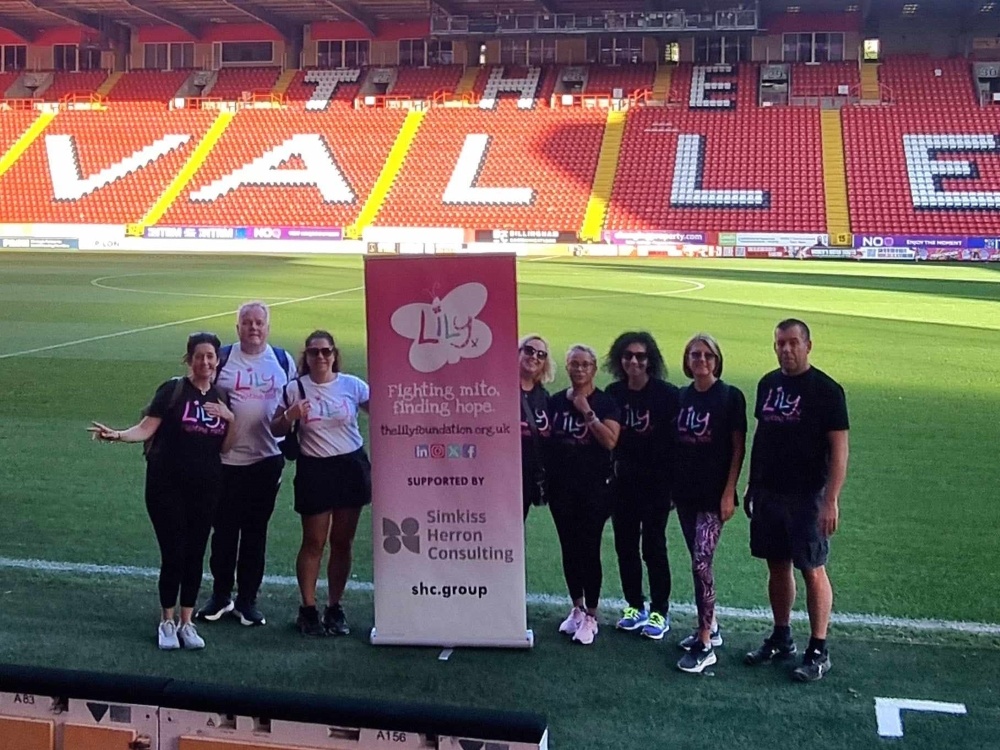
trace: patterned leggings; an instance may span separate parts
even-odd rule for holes
[[[721,535],[722,523],[719,513],[698,511],[678,506],[677,512],[687,546],[691,555],[695,597],[698,614],[699,629],[711,631],[715,615],[716,593],[713,568],[713,558]]]

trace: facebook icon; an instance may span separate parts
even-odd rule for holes
[[[462,448],[462,454],[464,458],[468,459],[472,459],[476,458],[477,452],[477,448],[475,444],[464,444]]]

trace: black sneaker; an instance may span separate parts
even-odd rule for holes
[[[300,606],[296,624],[301,634],[306,636],[323,637],[327,635],[327,632],[320,620],[318,612],[315,606],[304,607]]]
[[[345,636],[350,634],[350,629],[348,625],[344,611],[340,604],[328,605],[323,616],[323,624],[328,634],[336,636]]]
[[[754,651],[747,653],[744,658],[744,663],[748,665],[753,666],[772,662],[776,659],[781,660],[787,659],[792,657],[797,653],[797,649],[793,641],[790,640],[784,643],[773,641],[768,637],[759,648]]]
[[[194,617],[196,619],[213,622],[219,620],[224,614],[233,610],[234,605],[229,596],[221,596],[213,594],[206,604],[196,611]]]
[[[677,663],[677,668],[684,672],[696,674],[701,672],[708,667],[717,663],[717,657],[714,650],[711,645],[706,645],[699,640],[681,658]]]
[[[266,624],[266,620],[262,611],[256,606],[256,602],[252,600],[249,601],[245,600],[237,599],[233,607],[233,613],[243,626],[262,626]]]
[[[802,664],[793,670],[792,675],[793,680],[799,682],[808,682],[821,680],[831,667],[831,663],[828,652],[813,649],[807,651],[804,655]]]

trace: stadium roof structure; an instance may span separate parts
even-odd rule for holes
[[[290,39],[298,35],[303,24],[318,21],[355,21],[372,30],[379,20],[413,19],[437,14],[479,16],[527,13],[584,13],[687,10],[697,12],[731,9],[741,4],[739,0],[0,0],[0,25],[29,40],[40,30],[55,26],[78,25],[108,34],[119,26],[136,27],[167,24],[184,29],[196,37],[205,25],[256,22],[268,24]],[[867,28],[877,28],[878,23],[902,19],[959,18],[962,28],[976,29],[987,19],[992,27],[1000,16],[1000,2],[988,0],[757,0],[763,19],[774,13],[797,12],[858,12],[864,15]],[[743,7],[753,7],[755,3],[744,0]]]

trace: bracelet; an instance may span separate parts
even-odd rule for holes
[[[115,435],[114,440],[120,442],[122,441],[122,432],[120,431],[115,431]]]

